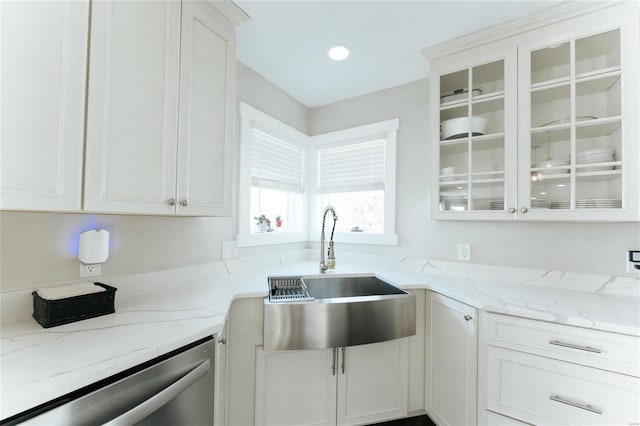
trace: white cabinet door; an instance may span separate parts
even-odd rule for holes
[[[348,347],[339,349],[338,382],[338,402],[337,425],[366,424],[407,416],[407,409],[408,339],[398,339],[392,341]]]
[[[577,19],[569,25],[559,24],[531,34],[529,42],[518,45],[519,208],[519,218],[529,220],[568,220],[635,221],[639,219],[639,145],[640,131],[638,94],[640,90],[639,34],[638,27],[640,8],[636,2],[601,11],[595,15]]]
[[[178,163],[177,167],[178,179],[177,190],[178,214],[191,215],[229,215],[231,198],[231,172],[233,159],[232,144],[234,123],[235,53],[234,27],[220,19],[216,11],[207,4],[185,1],[182,8],[182,24]]]
[[[1,128],[1,208],[20,210],[56,210],[79,211],[81,197],[86,61],[88,34],[89,6],[87,1],[27,2],[4,2],[0,3],[1,25]]]
[[[477,340],[476,309],[444,296],[427,291],[426,324],[427,335],[426,342],[427,371],[426,378],[426,410],[435,422],[440,425],[476,425]]]
[[[227,347],[226,343],[227,335],[227,327],[225,325],[220,333],[214,336],[216,340],[214,363],[215,367],[215,377],[214,399],[213,403],[214,411],[214,426],[221,426],[227,424],[226,417],[226,411],[227,379]]]
[[[175,213],[175,207],[166,201],[175,198],[178,91],[180,56],[180,2],[116,1],[93,2],[92,9],[88,96],[84,204],[85,210],[110,212],[150,213]]]
[[[499,413],[533,424],[610,425],[629,425],[637,423],[640,416],[640,379],[633,377],[516,351],[487,346],[487,409]]]
[[[258,347],[256,354],[256,392],[255,425],[336,425],[336,378],[334,350],[266,351]]]
[[[517,204],[517,79],[517,50],[512,46],[505,48],[502,42],[498,44],[451,56],[445,61],[437,61],[432,65],[430,116],[431,123],[441,123],[442,133],[435,125],[430,127],[430,137],[432,141],[432,166],[431,217],[437,219],[476,220],[516,220],[511,210]],[[467,129],[466,123],[470,120],[484,124],[475,129]]]

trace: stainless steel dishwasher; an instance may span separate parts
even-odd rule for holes
[[[214,341],[211,337],[197,342],[134,368],[6,420],[1,424],[48,425],[171,425],[213,425],[214,359]]]

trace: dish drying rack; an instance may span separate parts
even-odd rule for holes
[[[315,299],[310,296],[306,287],[303,281],[300,277],[268,277],[269,287],[269,301],[275,303],[279,303],[307,301],[311,301]]]

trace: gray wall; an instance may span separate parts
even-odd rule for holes
[[[233,215],[228,218],[198,218],[119,215],[73,214],[29,212],[0,212],[0,292],[50,285],[79,279],[79,267],[76,244],[79,232],[96,227],[101,227],[111,232],[111,247],[109,260],[102,266],[102,276],[118,275],[159,270],[213,261],[221,259],[222,241],[235,239],[237,224],[237,176],[234,176],[234,188]],[[303,132],[308,133],[308,109],[258,74],[239,62],[237,68],[237,99],[253,106]],[[280,245],[277,250],[285,250],[305,245]],[[238,151],[236,142],[235,163],[237,164]],[[251,253],[248,249],[240,254]]]
[[[443,260],[456,260],[458,243],[464,242],[472,244],[472,263],[480,263],[592,273],[625,274],[625,251],[640,248],[640,224],[614,223],[457,222],[429,220],[430,162],[426,138],[428,126],[428,81],[426,79],[310,110],[310,130],[313,135],[397,117],[400,121],[397,144],[397,170],[396,231],[399,236],[399,247],[394,251]],[[357,249],[379,253],[383,248],[363,245]]]

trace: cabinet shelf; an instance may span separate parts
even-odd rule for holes
[[[591,80],[599,79],[611,76],[618,76],[621,74],[621,70],[620,66],[615,66],[588,72],[587,72],[576,75],[575,82],[579,83]],[[567,86],[570,84],[572,78],[568,77],[563,77],[540,82],[531,85],[531,91],[533,92]]]
[[[482,179],[472,179],[471,183],[475,185],[485,185],[499,183],[504,183],[504,178],[486,178]]]
[[[615,170],[598,171],[584,172],[577,172],[575,177],[580,178],[581,183],[582,182],[600,181],[607,180],[613,180],[618,178],[622,176],[622,170],[617,169]]]
[[[463,98],[465,99],[460,99],[452,101],[447,102],[440,104],[440,110],[445,110],[454,108],[467,105],[468,103],[468,98]]]
[[[504,138],[504,132],[498,132],[494,133],[476,136],[472,136],[472,140],[474,143],[479,142],[491,141],[492,140]],[[441,140],[440,144],[445,146],[447,145],[451,145],[464,144],[468,143],[469,139],[468,137],[459,138],[448,140]]]
[[[471,99],[471,104],[476,104],[498,100],[504,99],[504,91],[500,90],[502,91],[498,91],[475,96]],[[469,98],[452,101],[440,104],[440,110],[446,110],[464,106],[469,104]]]
[[[502,91],[491,92],[493,93],[488,93],[473,97],[472,100],[472,104],[476,104],[486,102],[497,100],[504,99],[504,91],[500,90]]]
[[[598,118],[589,120],[579,121],[575,123],[576,128],[585,129],[590,128],[594,131],[592,135],[588,134],[581,137],[589,137],[607,135],[618,129],[621,125],[622,116],[617,115],[617,116]],[[533,134],[549,132],[566,129],[570,129],[573,123],[571,121],[566,123],[561,123],[553,125],[543,126],[539,126],[531,128],[531,133]],[[603,130],[598,131],[597,126],[606,126],[604,133],[600,134]]]
[[[590,80],[603,78],[611,76],[621,76],[621,70],[620,66],[614,66],[603,69],[587,72],[580,74],[576,75],[576,83],[579,83]]]
[[[550,80],[537,83],[531,85],[531,92],[534,92],[568,86],[570,85],[570,77],[563,77],[559,78]]]
[[[595,171],[583,172],[579,172],[579,169],[576,169],[576,178],[580,178],[580,182],[603,181],[616,179],[622,176],[622,170],[618,169],[612,170]],[[549,180],[560,181],[564,180],[569,181],[571,176],[571,173],[559,173],[557,174],[548,174],[540,175],[537,182],[542,183]],[[595,167],[593,165],[583,166],[586,167]],[[544,170],[542,169],[532,169],[532,171],[539,170]]]

